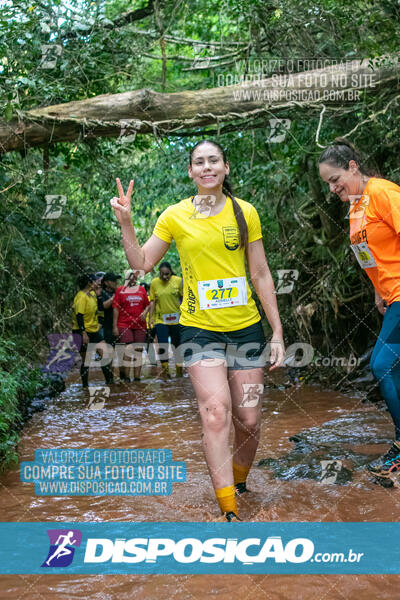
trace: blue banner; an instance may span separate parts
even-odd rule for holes
[[[283,523],[279,522],[225,523],[134,523],[130,522],[88,523],[0,523],[0,574],[44,574],[48,573],[87,574],[322,574],[400,574],[399,523]]]

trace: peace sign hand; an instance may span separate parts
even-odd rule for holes
[[[113,209],[116,217],[118,221],[121,225],[131,224],[131,198],[133,189],[134,181],[132,180],[130,181],[126,195],[124,192],[120,179],[116,177],[117,188],[118,186],[119,197],[113,197],[110,202]]]

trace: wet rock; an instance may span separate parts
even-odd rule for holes
[[[344,378],[340,381],[337,387],[346,392],[358,391],[357,393],[361,394],[363,402],[369,401],[374,402],[378,402],[383,400],[378,384],[370,368],[370,360],[375,346],[371,346],[358,360],[358,367],[352,371]]]
[[[295,457],[288,455],[279,459],[264,459],[260,460],[257,466],[261,467],[265,467],[273,471],[275,478],[286,480],[310,479],[324,482],[323,476],[325,472],[321,460],[330,461],[331,465],[335,463],[335,457],[327,454],[321,454],[320,459],[316,456],[303,456],[305,458]],[[334,481],[330,481],[327,477],[325,481],[337,484],[345,484],[352,480],[352,471],[344,466],[339,462],[339,468]]]
[[[292,441],[313,447],[318,448],[325,446],[330,448],[335,447],[343,449],[343,445],[357,445],[382,444],[390,442],[387,436],[381,433],[381,424],[378,422],[375,411],[367,412],[363,410],[358,411],[354,410],[330,421],[328,421],[318,427],[313,427],[303,431],[289,439]]]
[[[47,396],[51,398],[56,396],[66,389],[65,382],[62,376],[58,373],[44,373],[42,379],[42,386],[40,390],[36,393],[35,397],[43,398]]]
[[[31,416],[37,412],[41,412],[46,409],[47,406],[51,399],[55,397],[60,393],[65,390],[65,382],[62,376],[58,373],[43,373],[39,389],[36,392],[34,397],[30,399],[23,396],[20,400],[20,408],[22,424],[28,420]]]
[[[43,400],[36,398],[31,402],[30,407],[30,411],[35,412],[42,412],[46,407],[46,403],[45,401],[51,399],[47,397]]]
[[[363,373],[358,377],[350,381],[351,384],[368,384],[372,383],[375,379],[373,374],[370,368],[368,367],[369,368],[365,368]]]
[[[351,446],[383,444],[390,443],[389,439],[379,431],[375,412],[355,411],[325,423],[319,427],[314,427],[301,432],[289,438],[294,444],[294,448],[284,456],[279,458],[265,458],[259,461],[257,466],[271,469],[277,479],[291,480],[298,479],[310,479],[338,484],[344,484],[352,480],[352,472],[362,469],[380,455],[367,455],[354,451]]]

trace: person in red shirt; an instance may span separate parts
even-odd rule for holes
[[[139,382],[141,371],[141,355],[146,339],[146,316],[149,310],[149,302],[145,288],[137,284],[139,273],[129,269],[125,273],[125,278],[124,285],[116,289],[114,299],[112,304],[113,308],[113,333],[117,338],[117,343],[121,343],[126,345],[135,344],[134,349],[135,362],[134,371],[134,380]],[[131,382],[124,366],[120,366],[120,377],[122,381]],[[128,357],[124,356],[123,360],[126,361]]]
[[[395,438],[391,447],[376,463],[368,466],[369,470],[378,478],[391,478],[392,474],[400,472],[400,187],[391,181],[375,176],[366,169],[354,147],[345,139],[339,138],[321,154],[319,161],[320,177],[329,184],[330,191],[337,194],[342,201],[350,203],[350,244],[359,264],[371,281],[375,290],[375,303],[379,311],[384,317],[382,327],[372,354],[370,364],[372,372],[379,383],[381,392],[386,402],[394,424]]]

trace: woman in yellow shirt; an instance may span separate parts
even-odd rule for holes
[[[170,337],[173,349],[175,362],[176,374],[180,378],[183,374],[183,368],[177,353],[180,343],[180,335],[181,325],[179,324],[180,312],[180,306],[183,294],[182,279],[174,274],[169,262],[163,261],[159,266],[159,277],[153,279],[150,288],[150,314],[149,319],[151,328],[154,320],[159,349],[162,353],[161,358],[161,363],[164,375],[169,376],[168,349],[168,337]],[[155,312],[155,319],[153,316]]]
[[[88,343],[97,344],[96,349],[99,353],[102,359],[102,364],[101,368],[105,378],[106,384],[113,384],[113,373],[111,363],[111,357],[109,363],[103,366],[103,356],[108,357],[107,353],[107,349],[102,336],[98,319],[98,306],[97,297],[94,291],[96,280],[95,275],[89,275],[83,274],[78,279],[79,292],[75,295],[73,303],[72,332],[80,335],[82,340],[80,350],[82,361],[80,370],[83,388],[88,388],[89,367],[85,364]]]
[[[266,342],[259,314],[246,278],[245,258],[248,264],[251,278],[273,331],[273,336],[270,342],[270,360],[274,369],[284,361],[284,343],[273,281],[266,261],[259,218],[255,208],[249,203],[234,197],[228,180],[229,166],[224,150],[214,141],[202,141],[195,145],[190,152],[188,172],[197,188],[197,195],[170,206],[160,215],[150,239],[141,247],[138,242],[131,220],[131,196],[134,184],[131,180],[126,195],[118,178],[117,183],[119,196],[112,199],[111,204],[121,227],[126,256],[132,268],[150,271],[166,253],[172,240],[175,239],[181,263],[184,283],[180,322],[182,326],[181,348],[197,398],[203,429],[203,449],[217,499],[224,519],[228,522],[238,520],[235,494],[246,491],[246,480],[258,446],[261,416],[261,395],[263,384],[264,353]],[[229,434],[232,421],[235,432],[233,455],[229,447]]]

